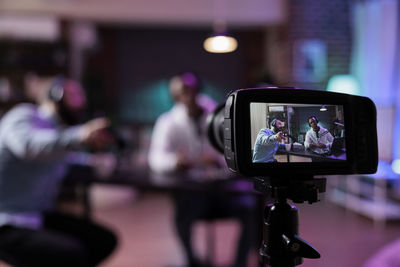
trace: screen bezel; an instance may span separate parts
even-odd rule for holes
[[[265,90],[256,90],[252,89],[251,93],[246,90],[238,90],[236,95],[234,111],[234,131],[236,163],[241,173],[245,174],[274,175],[278,175],[291,173],[304,174],[309,173],[311,169],[314,174],[333,174],[350,173],[355,163],[355,145],[351,137],[352,135],[353,127],[351,127],[353,118],[352,114],[351,100],[341,95],[331,94],[326,92],[303,90],[280,90],[276,92],[270,89],[266,95]],[[346,142],[346,160],[321,162],[291,162],[285,163],[281,162],[265,163],[253,163],[250,142],[251,137],[250,110],[250,103],[274,103],[297,104],[314,104],[338,105],[343,106],[343,115],[346,128],[345,138]]]

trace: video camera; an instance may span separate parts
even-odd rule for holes
[[[223,152],[228,166],[230,170],[249,177],[260,176],[284,176],[346,174],[366,174],[376,172],[378,159],[375,105],[369,98],[331,92],[289,88],[259,88],[240,89],[230,93],[225,103],[215,110],[209,118],[209,138],[211,142],[219,151]],[[275,155],[263,161],[254,158],[256,140],[261,130],[265,129],[265,134],[276,134],[268,124],[274,119],[278,119],[284,123],[287,130],[282,131],[284,137],[291,137],[292,143],[286,138],[286,151],[282,149],[276,151],[279,156]],[[325,150],[307,148],[308,139],[317,142],[324,137],[309,133],[311,129],[307,119],[311,116],[318,118],[319,127],[323,126],[331,131],[325,133],[331,136]],[[270,153],[266,147],[264,153]]]
[[[262,88],[239,89],[230,93],[225,103],[219,106],[208,118],[208,136],[212,145],[224,155],[229,169],[244,176],[253,177],[254,185],[257,190],[274,199],[274,203],[265,206],[263,218],[263,241],[260,251],[261,264],[273,267],[292,267],[302,263],[303,258],[320,258],[320,253],[308,243],[298,236],[298,213],[296,207],[286,202],[289,198],[295,203],[302,203],[307,200],[310,204],[318,201],[318,193],[325,192],[326,178],[313,178],[314,175],[349,174],[366,174],[376,172],[378,161],[376,122],[376,111],[374,103],[369,98],[338,93],[300,89],[268,87]]]

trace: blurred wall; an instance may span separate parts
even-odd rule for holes
[[[400,159],[400,140],[398,136],[400,129],[400,81],[399,77],[400,67],[400,34],[399,30],[400,20],[400,5],[398,0],[369,0],[367,1],[355,1],[353,4],[353,31],[354,41],[351,73],[357,78],[360,85],[361,94],[370,98],[374,101],[377,107],[377,124],[379,155],[379,159],[389,162],[396,159]]]
[[[225,16],[229,24],[242,26],[276,24],[281,23],[285,18],[285,5],[286,1],[278,0],[231,0],[227,1],[217,0],[203,0],[199,1],[193,0],[108,0],[27,0],[2,0],[0,3],[0,11],[25,14],[53,14],[66,19],[81,19],[108,22],[126,22],[142,24],[160,25],[183,24],[187,26],[200,25],[211,25],[215,15],[219,17]]]
[[[239,42],[239,47],[235,52],[226,54],[214,54],[206,52],[202,46],[203,41],[209,36],[209,31],[200,29],[191,29],[181,28],[167,29],[112,26],[104,26],[99,28],[99,45],[95,50],[88,53],[88,61],[85,68],[83,79],[91,98],[95,99],[97,103],[93,103],[91,110],[104,109],[113,105],[118,119],[137,123],[153,123],[158,116],[170,108],[173,104],[169,94],[168,86],[169,80],[172,76],[184,71],[195,71],[203,81],[203,92],[220,102],[225,100],[226,93],[234,89],[253,86],[264,70],[263,31],[232,31]],[[100,93],[108,96],[101,98]]]
[[[299,87],[324,90],[328,81],[331,76],[338,74],[348,73],[351,54],[351,1],[343,0],[321,0],[317,1],[311,0],[294,0],[288,2],[287,9],[287,23],[268,29],[267,34],[269,34],[267,55],[268,61],[268,68],[276,80],[279,85]],[[312,75],[294,75],[300,72],[308,72]],[[322,65],[325,69],[322,73],[318,72]]]

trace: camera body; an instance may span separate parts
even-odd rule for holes
[[[376,109],[374,104],[369,98],[330,92],[288,88],[259,88],[240,89],[230,93],[225,103],[225,107],[219,110],[212,120],[215,135],[219,134],[223,136],[218,143],[222,143],[225,159],[230,170],[246,176],[272,176],[276,177],[341,174],[366,174],[376,172],[378,161],[376,122]],[[312,116],[320,117],[314,132],[308,119]],[[277,128],[277,120],[283,125],[288,129]],[[331,133],[336,129],[341,133],[336,137]],[[268,125],[274,120],[275,126]],[[334,148],[339,153],[333,153]],[[216,130],[217,126],[223,129]]]

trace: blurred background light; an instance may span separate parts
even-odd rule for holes
[[[60,34],[60,28],[58,19],[55,18],[55,16],[31,15],[6,15],[2,14],[0,17],[0,38],[7,38],[17,40],[24,40],[47,41],[55,41],[59,38]]]
[[[203,44],[204,49],[208,52],[213,53],[227,53],[232,52],[236,50],[238,46],[238,43],[236,39],[230,36],[224,35],[215,35],[206,39]]]
[[[335,75],[330,78],[327,85],[327,91],[350,94],[355,95],[360,95],[360,87],[358,82],[354,76],[346,74],[341,74],[343,75]]]
[[[392,168],[393,172],[397,173],[395,174],[400,174],[400,159],[397,159],[393,161],[392,164]]]
[[[210,53],[229,53],[235,51],[238,46],[237,40],[233,37],[227,34],[227,16],[228,8],[226,0],[213,0],[213,34],[204,41],[203,46],[206,51]]]

